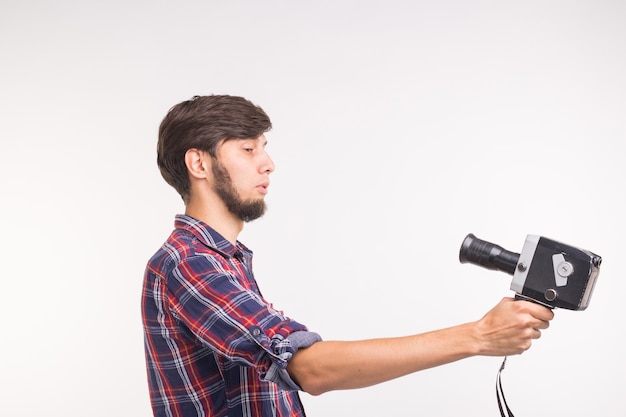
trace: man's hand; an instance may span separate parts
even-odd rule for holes
[[[476,323],[477,337],[479,341],[480,350],[479,354],[489,356],[503,356],[519,354],[530,348],[533,339],[538,339],[541,335],[541,330],[547,329],[554,316],[554,312],[548,308],[532,302],[505,298]]]

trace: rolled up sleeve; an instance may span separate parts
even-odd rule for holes
[[[274,347],[275,351],[275,355],[279,357],[281,361],[273,361],[268,369],[260,375],[262,380],[273,382],[278,385],[281,389],[293,391],[300,391],[301,387],[293,381],[286,368],[288,362],[299,349],[308,347],[317,342],[322,340],[318,333],[306,331],[298,331],[293,333],[279,343]]]

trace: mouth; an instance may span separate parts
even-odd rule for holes
[[[268,194],[269,182],[265,182],[261,184],[259,184],[256,188],[263,194]]]

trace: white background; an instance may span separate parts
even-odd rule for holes
[[[157,126],[171,105],[197,94],[241,94],[263,107],[273,120],[269,149],[276,163],[265,218],[249,225],[240,238],[255,251],[256,274],[267,299],[327,339],[356,339],[411,334],[478,319],[509,292],[510,276],[458,263],[458,249],[467,232],[519,253],[527,234],[539,234],[599,253],[605,261],[590,306],[585,312],[558,311],[550,329],[523,355],[510,358],[503,376],[506,395],[516,416],[626,415],[626,376],[623,269],[625,226],[626,3],[619,1],[318,1],[314,2],[242,1],[0,1],[0,169],[1,295],[0,414],[4,416],[150,416],[143,353],[139,301],[144,264],[172,229],[174,214],[184,211],[179,197],[161,178],[154,162]],[[309,416],[498,416],[494,384],[500,358],[473,358],[365,389],[302,397]]]

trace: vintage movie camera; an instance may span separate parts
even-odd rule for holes
[[[520,254],[508,251],[497,245],[477,238],[470,232],[463,241],[460,250],[459,257],[460,263],[471,263],[488,269],[502,271],[514,276],[510,287],[516,294],[516,298],[528,300],[553,308],[562,308],[572,310],[585,310],[588,306],[597,279],[602,258],[592,252],[574,247],[538,235],[528,235]]]

